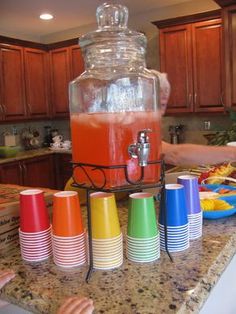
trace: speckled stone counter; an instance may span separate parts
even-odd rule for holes
[[[83,295],[93,298],[96,309],[95,313],[126,314],[132,313],[136,314],[163,313],[197,313],[209,295],[210,291],[217,281],[235,253],[236,249],[236,216],[213,221],[204,220],[203,236],[200,240],[191,241],[190,249],[183,252],[171,254],[175,262],[172,263],[166,253],[162,252],[159,260],[153,263],[141,264],[130,262],[125,258],[124,263],[121,268],[111,271],[94,270],[89,283],[85,283],[85,278],[87,271],[87,266],[70,269],[64,269],[56,266],[51,259],[38,263],[27,263],[21,260],[19,248],[14,249],[10,252],[1,254],[0,269],[13,268],[17,274],[14,280],[2,289],[1,298],[35,313],[54,313],[65,297],[72,295]],[[119,210],[123,233],[126,234],[127,212],[126,206],[124,203]]]
[[[0,158],[0,164],[3,164],[8,162],[17,161],[24,159],[36,157],[42,156],[50,154],[59,153],[64,153],[71,154],[71,150],[64,149],[60,149],[52,150],[49,148],[39,148],[41,149],[28,150],[22,151],[18,153],[15,157],[5,158]]]

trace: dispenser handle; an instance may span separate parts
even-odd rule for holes
[[[143,129],[138,132],[137,138],[137,142],[129,145],[128,150],[129,155],[133,158],[138,158],[139,162],[139,165],[143,167],[148,165],[148,159],[150,152],[150,145],[148,133],[152,132],[152,130],[150,129]]]
[[[138,133],[137,142],[140,143],[147,143],[149,142],[149,138],[148,133],[150,133],[153,131],[150,129],[142,129],[144,130],[140,130]]]

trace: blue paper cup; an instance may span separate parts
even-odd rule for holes
[[[198,179],[196,176],[188,175],[182,175],[184,176],[179,176],[177,180],[178,183],[184,186],[186,197],[186,202],[188,214],[196,214],[201,212],[200,201],[199,191],[198,186]]]
[[[160,209],[159,222],[161,225],[174,226],[182,226],[188,224],[188,220],[186,202],[185,191],[183,185],[179,184],[167,184],[166,186],[165,184],[166,194],[166,213],[165,213],[163,208]]]

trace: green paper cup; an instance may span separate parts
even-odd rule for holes
[[[141,192],[139,193],[134,193],[129,196],[128,224],[127,235],[134,238],[149,238],[157,236],[158,232],[154,199],[153,195],[150,193]]]

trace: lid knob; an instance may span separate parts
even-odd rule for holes
[[[118,4],[109,4],[105,3],[103,4],[97,8],[96,15],[98,24],[98,28],[101,30],[111,29],[122,29],[127,28],[128,16],[128,8],[122,5]]]

